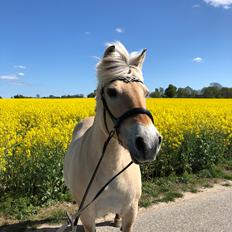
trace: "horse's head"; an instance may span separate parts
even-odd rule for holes
[[[160,148],[161,142],[161,137],[152,121],[152,117],[146,109],[146,97],[148,94],[148,88],[143,84],[142,67],[145,57],[146,49],[139,53],[135,53],[129,54],[125,48],[121,43],[117,42],[108,46],[104,54],[104,56],[97,66],[97,71],[99,83],[97,93],[97,113],[101,112],[102,124],[102,129],[107,133],[117,124],[117,120],[123,115],[125,116],[118,126],[117,133],[119,142],[130,152],[132,160],[136,163],[141,163],[154,160]]]

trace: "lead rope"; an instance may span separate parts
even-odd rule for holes
[[[70,227],[72,232],[77,232],[77,226],[81,213],[92,203],[96,200],[105,189],[112,181],[129,167],[133,162],[134,161],[132,161],[119,172],[114,176],[103,186],[101,188],[94,197],[91,201],[84,206],[85,201],[93,181],[95,177],[103,158],[104,157],[107,146],[114,135],[116,131],[115,127],[109,134],[108,138],[107,139],[104,144],[101,157],[100,158],[93,173],[89,182],[86,189],[81,202],[78,210],[74,217],[74,219],[73,221],[71,217],[67,212],[67,218],[68,216],[67,222],[58,229],[57,232],[62,232],[66,231],[67,228]]]

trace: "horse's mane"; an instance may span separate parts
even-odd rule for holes
[[[99,83],[99,85],[103,85],[113,79],[117,77],[122,77],[135,76],[140,79],[143,80],[141,69],[133,65],[133,61],[138,57],[139,53],[137,52],[129,53],[122,43],[118,42],[110,43],[108,43],[107,46],[106,50],[112,46],[115,46],[115,50],[102,58],[97,65],[97,75]]]

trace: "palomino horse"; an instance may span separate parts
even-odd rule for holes
[[[146,98],[148,90],[143,83],[142,68],[146,50],[144,50],[140,53],[129,53],[121,43],[115,42],[107,47],[103,57],[97,65],[98,84],[96,96],[96,116],[85,119],[78,124],[74,130],[71,143],[64,162],[64,172],[65,182],[77,203],[80,204],[86,188],[101,154],[103,145],[108,136],[109,131],[114,127],[114,119],[118,118],[126,112],[138,108],[146,109]],[[121,170],[133,159],[134,163],[112,182],[108,186],[99,198],[84,210],[80,217],[86,232],[95,232],[95,219],[108,213],[116,213],[115,222],[117,223],[122,217],[122,232],[128,232],[132,231],[132,227],[136,217],[138,209],[138,204],[141,194],[141,177],[140,168],[138,164],[154,160],[160,148],[161,141],[161,137],[148,115],[138,112],[125,119],[121,124],[108,146],[106,152],[99,169],[93,182],[86,200],[87,203],[93,198],[98,190],[113,176]]]

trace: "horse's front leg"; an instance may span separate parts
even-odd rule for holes
[[[95,214],[89,210],[88,209],[82,213],[80,217],[81,220],[84,227],[84,231],[87,232],[96,232],[95,219]]]
[[[122,226],[121,230],[124,232],[132,232],[133,225],[137,215],[138,209],[138,202],[134,203],[136,204],[131,205],[131,206],[127,212],[125,212],[125,213],[122,217]]]

